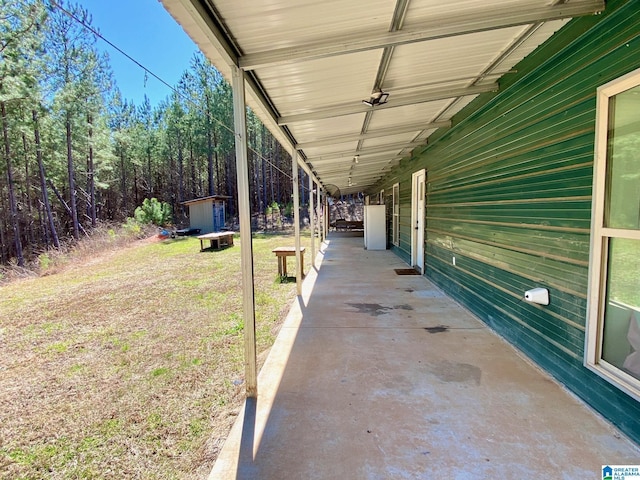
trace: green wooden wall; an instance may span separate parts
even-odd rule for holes
[[[502,79],[499,93],[483,95],[454,118],[453,128],[436,132],[428,146],[413,152],[413,157],[403,160],[375,189],[391,193],[393,183],[400,182],[401,214],[400,246],[391,248],[406,261],[410,260],[411,173],[427,168],[426,275],[433,281],[640,444],[640,403],[583,367],[585,331],[595,125],[596,87],[640,67],[640,1],[609,1],[605,14],[575,19],[514,68],[517,72]],[[552,301],[547,308],[522,301],[524,291],[536,287],[548,287]]]

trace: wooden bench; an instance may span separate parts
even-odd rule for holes
[[[204,249],[204,241],[209,240],[210,244],[209,248],[218,250],[225,246],[233,246],[233,238],[234,232],[230,231],[224,231],[222,232],[217,232],[209,233],[197,236],[200,241],[201,251],[205,250]]]
[[[275,253],[278,260],[278,275],[282,278],[287,278],[287,257],[296,255],[295,247],[278,247],[272,250],[272,252]],[[305,247],[300,247],[301,258],[301,267],[302,275],[304,278],[304,257]]]

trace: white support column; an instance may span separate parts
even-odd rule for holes
[[[257,398],[257,373],[255,315],[254,279],[249,197],[249,176],[247,146],[246,112],[245,93],[245,81],[244,72],[238,68],[232,66],[233,72],[233,97],[237,180],[239,221],[240,225],[242,285],[243,297],[244,332],[245,351],[244,355],[246,396]]]
[[[313,179],[311,175],[309,175],[309,215],[310,219],[311,241],[311,259],[310,263],[313,268],[315,265],[315,228],[316,224],[315,220],[314,203],[313,183]]]
[[[328,235],[328,231],[330,219],[330,213],[327,195],[325,193],[324,208],[324,226],[323,224],[324,232],[324,238],[326,239]]]
[[[293,195],[294,225],[295,242],[296,262],[296,273],[297,295],[301,295],[302,291],[301,284],[302,279],[301,258],[301,254],[300,250],[301,246],[300,237],[300,215],[299,210],[300,206],[299,197],[299,177],[298,154],[297,150],[293,147],[292,154],[292,173]]]
[[[317,183],[317,199],[316,203],[318,211],[318,215],[317,216],[316,221],[318,228],[318,234],[319,244],[323,243],[324,238],[324,234],[322,226],[320,222],[320,218],[324,218],[322,211],[320,185],[321,184]]]

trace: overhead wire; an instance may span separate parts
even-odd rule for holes
[[[227,125],[221,120],[208,112],[204,112],[199,105],[140,62],[105,37],[97,30],[83,21],[74,14],[66,9],[54,0],[50,0],[50,4],[58,9],[91,33],[131,61],[146,73],[152,76],[184,100],[192,105],[197,111],[211,119],[221,127],[227,130],[233,135],[235,135],[235,130]],[[291,175],[283,170],[252,147],[247,145],[248,150],[254,153],[259,158],[270,165],[288,178],[292,179]]]

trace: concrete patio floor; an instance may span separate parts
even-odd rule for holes
[[[362,239],[332,236],[319,255],[318,272],[312,271],[303,283],[303,295],[297,298],[260,373],[258,400],[247,400],[211,472],[210,479],[442,479],[537,478],[600,479],[602,464],[640,464],[640,449],[540,370],[519,355],[517,351],[421,276],[397,276],[393,269],[408,267],[390,251],[364,251]]]

